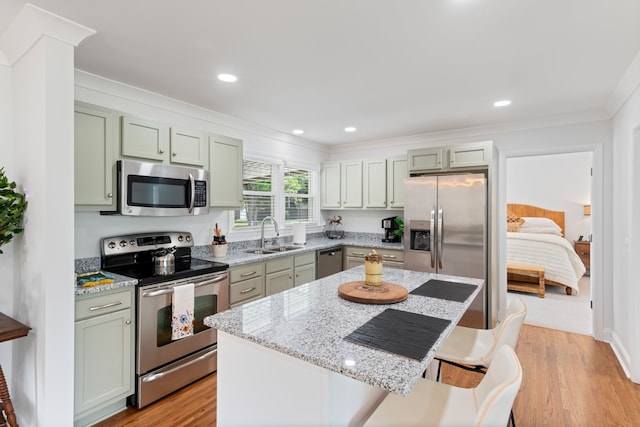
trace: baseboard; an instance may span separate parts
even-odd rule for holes
[[[74,427],[87,427],[91,426],[112,416],[126,409],[127,407],[126,402],[126,398],[120,399],[97,410],[74,420]]]
[[[631,378],[630,359],[629,354],[619,338],[615,332],[611,331],[610,335],[612,340],[609,343],[625,374],[627,378]]]

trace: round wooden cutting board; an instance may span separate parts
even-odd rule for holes
[[[404,287],[400,285],[384,282],[379,286],[367,286],[364,281],[355,281],[342,284],[338,289],[338,295],[347,300],[360,303],[371,304],[389,304],[404,301],[408,295],[408,290]]]

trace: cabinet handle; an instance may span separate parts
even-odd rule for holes
[[[107,196],[108,198],[112,198],[113,196],[113,194],[112,193],[108,193]]]
[[[397,257],[394,255],[383,255],[383,258],[389,258],[394,259]]]
[[[257,273],[256,271],[251,271],[253,272],[249,272],[243,273],[242,272],[241,277],[247,277],[253,275]]]
[[[124,322],[128,325],[132,324],[131,323],[131,319],[130,321],[129,319]]]
[[[295,276],[298,277],[299,277],[299,273],[296,273]]]
[[[105,304],[101,306],[94,306],[89,308],[89,311],[94,311],[98,310],[112,307],[117,306],[122,304],[121,300],[117,302],[114,302]]]
[[[162,150],[161,148],[159,151],[160,154],[163,154],[164,152],[163,148]]]
[[[363,256],[365,255],[364,252],[352,252],[352,255],[357,256]]]
[[[178,153],[174,152],[172,154],[174,157],[178,155],[176,154]]]
[[[250,292],[256,289],[256,287],[251,287],[251,288],[241,291],[240,290],[240,294],[245,294]]]

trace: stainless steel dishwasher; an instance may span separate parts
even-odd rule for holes
[[[336,247],[316,251],[316,267],[317,275],[316,280],[342,271],[343,263],[342,249],[341,245]]]

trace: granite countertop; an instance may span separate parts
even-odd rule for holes
[[[378,249],[383,248],[385,249],[404,250],[402,243],[386,243],[382,242],[380,236],[366,234],[365,237],[347,237],[342,239],[316,238],[307,240],[306,244],[302,246],[298,249],[270,254],[254,254],[248,253],[245,251],[252,248],[238,243],[230,242],[227,256],[215,258],[212,256],[210,246],[201,246],[193,248],[191,257],[212,261],[227,263],[231,267],[254,262],[258,262],[272,259],[300,254],[313,251],[325,249],[337,246],[357,246],[372,249]],[[285,242],[280,244],[282,246],[296,246]]]
[[[205,324],[225,332],[310,363],[400,395],[407,395],[432,359],[442,342],[462,316],[466,308],[465,303],[461,303],[409,294],[405,301],[394,304],[373,305],[356,303],[339,298],[337,290],[341,284],[364,279],[364,266],[359,266],[342,272],[205,318]],[[387,308],[391,308],[446,319],[452,321],[424,359],[420,361],[373,349],[345,341],[343,338]],[[462,282],[478,286],[466,301],[470,301],[476,296],[484,282],[483,280],[387,268],[383,272],[383,281],[403,285],[410,291],[432,278]]]
[[[358,246],[373,249],[381,248],[403,250],[403,245],[399,243],[382,243],[380,235],[373,234],[364,234],[360,236],[356,235],[341,239],[315,238],[308,239],[306,244],[297,249],[284,252],[263,255],[247,253],[246,250],[253,248],[254,241],[240,242],[230,242],[227,256],[219,258],[213,258],[210,245],[193,247],[191,256],[194,258],[225,263],[231,267],[255,262],[259,262],[282,257],[295,255],[338,246]],[[81,287],[75,283],[75,295],[84,295],[129,286],[134,286],[138,283],[136,279],[131,278],[108,272],[106,273],[115,277],[114,283],[89,287]],[[76,261],[76,273],[82,273],[100,270],[100,258],[89,258]],[[281,246],[295,246],[283,239]]]

